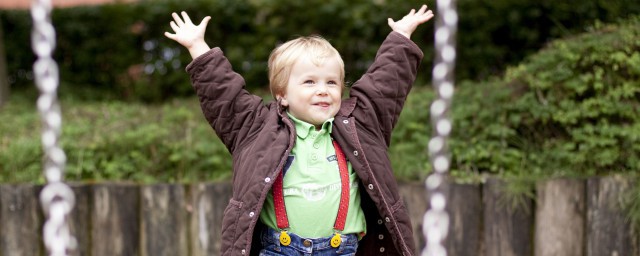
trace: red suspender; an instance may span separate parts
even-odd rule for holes
[[[337,158],[341,181],[341,193],[340,202],[334,226],[334,230],[340,231],[344,230],[348,209],[350,197],[349,174],[345,156],[342,150],[335,140],[333,140],[334,149],[335,149]]]
[[[345,155],[337,142],[333,140],[333,144],[336,154],[340,174],[341,184],[341,193],[339,206],[334,226],[336,233],[337,241],[332,240],[332,246],[337,247],[340,243],[340,238],[337,233],[344,230],[348,209],[350,197],[349,174]],[[283,175],[284,171],[282,171],[275,180],[272,191],[277,225],[279,229],[283,230],[288,228],[289,226],[288,219],[284,202],[283,187]],[[283,245],[288,245],[290,241],[288,235],[283,231],[282,233],[286,238],[281,236],[280,240]]]

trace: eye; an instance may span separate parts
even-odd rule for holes
[[[314,81],[312,80],[306,80],[305,79],[304,84],[314,84]]]
[[[338,83],[336,81],[330,80],[332,81],[328,81],[328,84],[333,85],[337,85]]]

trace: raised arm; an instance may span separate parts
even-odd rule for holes
[[[164,35],[169,38],[183,45],[189,52],[193,59],[197,58],[211,49],[204,40],[204,34],[208,23],[211,18],[210,15],[204,18],[198,26],[193,23],[185,11],[181,12],[182,18],[176,13],[171,13],[174,20],[170,22],[170,25],[174,32],[174,33],[165,32]]]
[[[423,5],[417,12],[413,9],[406,15],[400,20],[396,21],[388,17],[388,23],[392,30],[401,34],[410,39],[412,33],[414,32],[418,25],[426,22],[431,19],[434,15],[432,11],[427,9],[427,5]]]
[[[433,17],[433,13],[427,10],[426,4],[418,11],[413,10],[397,22],[389,18],[389,26],[394,30],[387,37],[379,49],[374,61],[367,71],[353,86],[350,91],[350,96],[358,98],[359,106],[355,111],[361,110],[360,115],[369,121],[378,124],[373,126],[372,132],[376,134],[378,129],[389,144],[392,131],[396,124],[407,96],[415,80],[420,62],[424,56],[420,48],[410,39],[411,35],[420,24],[424,23]]]

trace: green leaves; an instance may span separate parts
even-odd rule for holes
[[[202,116],[196,98],[180,100],[175,100],[162,105],[146,105],[138,103],[106,102],[96,102],[92,103],[63,100],[63,132],[61,136],[61,144],[67,155],[66,176],[68,180],[84,181],[123,180],[139,182],[189,182],[229,178],[231,170],[231,157]],[[42,158],[39,129],[25,129],[39,124],[38,116],[34,106],[22,104],[22,100],[13,100],[0,113],[0,119],[13,123],[14,126],[0,124],[0,153],[0,182],[41,182]]]

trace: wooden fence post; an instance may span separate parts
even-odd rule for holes
[[[505,186],[505,182],[491,177],[484,185],[483,192],[484,212],[484,255],[491,256],[527,256],[532,255],[533,251],[532,247],[533,239],[532,235],[533,227],[533,204],[531,199],[522,199],[521,203],[516,205],[509,205],[505,200],[507,196],[504,191]]]
[[[77,248],[71,252],[71,256],[77,256],[90,255],[91,247],[91,234],[90,225],[92,217],[91,214],[91,189],[92,185],[82,184],[69,184],[75,196],[75,204],[69,216],[69,226],[71,233],[75,238],[77,242]]]
[[[40,255],[44,253],[42,239],[42,213],[38,198],[41,187],[30,185],[0,185],[0,255],[4,255],[8,256],[15,255]]]
[[[617,176],[609,176],[607,177],[596,177],[588,179],[587,184],[587,256],[618,255],[640,255],[640,240],[637,234],[635,234],[622,209],[623,196],[634,185],[627,177]]]
[[[140,195],[138,185],[124,184],[106,183],[108,184],[96,184],[92,186],[92,202],[93,202],[91,214],[91,256],[127,256],[138,255],[139,251],[140,217]]]
[[[220,239],[223,212],[227,205],[232,195],[232,185],[228,182],[223,183],[203,184],[194,184],[189,187],[189,195],[187,200],[190,211],[189,218],[189,239],[190,255],[195,256],[220,255],[221,245]]]
[[[535,256],[584,256],[585,223],[586,215],[585,213],[586,199],[585,181],[577,179],[556,179],[537,183],[537,199],[535,231]]]
[[[448,255],[459,256],[480,256],[482,251],[482,225],[483,219],[482,190],[481,185],[475,184],[449,184],[449,200],[447,206],[450,220],[449,223],[449,231],[446,242],[446,247]]]
[[[422,220],[425,212],[428,206],[427,204],[428,200],[426,188],[423,183],[403,183],[399,184],[399,192],[403,200],[412,221],[412,229],[414,233],[414,244],[416,245],[417,255],[419,255],[421,250],[425,247],[425,239],[422,230]]]
[[[176,184],[156,184],[156,185],[141,186],[141,234],[140,239],[142,256],[165,256],[188,255],[187,238],[187,224],[184,193],[184,189],[182,185]]]

